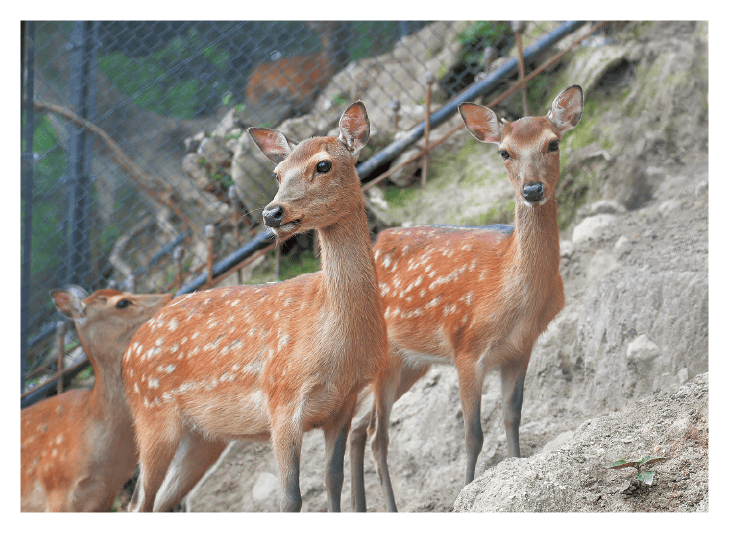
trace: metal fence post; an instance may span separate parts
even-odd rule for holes
[[[90,219],[90,166],[92,150],[91,140],[84,130],[69,124],[69,150],[67,168],[67,177],[70,196],[70,241],[66,277],[67,283],[75,283],[85,285],[90,272],[89,243]],[[80,116],[92,122],[94,121],[95,85],[95,60],[97,23],[83,21],[74,23],[70,42],[71,52],[70,106]]]
[[[25,388],[25,377],[27,368],[28,334],[30,303],[30,282],[31,260],[33,189],[33,168],[32,163],[33,155],[34,119],[33,103],[34,87],[34,53],[35,25],[33,21],[21,23],[21,104],[25,119],[25,124],[21,126],[21,137],[25,142],[24,150],[21,149],[21,162],[22,174],[21,179],[23,210],[23,228],[21,279],[21,389],[21,395]],[[23,94],[25,94],[25,103],[23,103]]]

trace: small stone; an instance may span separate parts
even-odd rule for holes
[[[660,354],[660,348],[644,334],[641,334],[628,345],[627,352],[627,357],[629,361],[647,361],[654,358]]]

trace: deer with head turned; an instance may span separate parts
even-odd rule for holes
[[[343,22],[335,21],[309,21],[306,25],[319,36],[322,50],[319,54],[284,57],[271,61],[259,63],[250,74],[246,90],[246,100],[259,106],[272,103],[276,100],[281,99],[292,104],[295,110],[302,113],[306,112],[313,102],[319,91],[327,86],[334,74],[344,67],[348,56],[345,44],[346,28]]]
[[[165,511],[195,486],[210,463],[230,440],[271,440],[279,474],[281,511],[300,511],[302,503],[299,485],[300,452],[304,433],[315,428],[323,429],[326,449],[325,477],[329,511],[339,511],[343,474],[343,460],[350,423],[359,391],[379,376],[388,365],[386,328],[378,293],[373,254],[360,183],[354,164],[369,135],[369,122],[364,105],[356,101],[341,115],[339,136],[316,137],[297,143],[276,130],[252,128],[248,131],[261,151],[275,164],[274,175],[280,186],[275,198],[263,211],[264,221],[280,238],[316,228],[321,248],[321,271],[266,286],[237,286],[204,291],[177,298],[136,334],[123,358],[123,379],[133,415],[140,456],[140,478],[129,509],[137,511]]]
[[[459,227],[437,226],[399,228],[381,231],[374,249],[379,283],[392,359],[400,361],[381,396],[385,398],[370,415],[368,391],[363,391],[350,436],[353,508],[366,511],[363,474],[364,451],[369,425],[377,469],[386,468],[383,451],[387,448],[387,427],[391,405],[435,363],[451,362],[456,365],[464,420],[467,456],[464,483],[473,481],[477,457],[482,449],[483,437],[480,416],[482,386],[486,372],[495,367],[501,371],[502,407],[509,456],[520,457],[519,432],[525,375],[534,342],[565,304],[560,271],[559,231],[557,221],[556,187],[559,177],[559,144],[564,133],[578,125],[583,109],[582,87],[574,85],[559,93],[545,117],[526,117],[514,122],[499,121],[490,109],[469,102],[458,107],[468,130],[478,141],[496,144],[516,193],[514,226]],[[389,508],[394,508],[390,487],[385,487]]]
[[[81,287],[71,286],[64,290],[53,290],[50,295],[61,315],[74,320],[82,346],[94,370],[95,381],[92,388],[71,390],[41,401],[21,411],[21,511],[108,511],[124,483],[131,478],[137,459],[131,416],[124,394],[121,375],[121,361],[124,351],[137,328],[171,300],[171,295],[139,295],[111,290],[97,290],[89,296]]]

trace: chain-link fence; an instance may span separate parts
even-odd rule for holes
[[[181,22],[29,22],[23,23],[22,194],[21,390],[34,386],[49,360],[57,315],[47,291],[74,283],[89,291],[111,286],[143,292],[173,292],[196,276],[205,276],[210,264],[246,246],[261,230],[260,211],[276,192],[270,164],[252,145],[244,131],[251,126],[277,127],[300,137],[331,132],[346,104],[364,97],[373,127],[382,131],[365,159],[397,139],[396,131],[405,131],[422,121],[424,105],[432,96],[425,79],[431,79],[434,110],[487,74],[513,50],[517,41],[512,24],[493,22]],[[503,81],[516,78],[515,70],[509,70]]]

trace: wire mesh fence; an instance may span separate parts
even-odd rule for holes
[[[515,48],[517,40],[510,22],[341,21],[315,22],[192,22],[27,22],[23,24],[22,201],[23,276],[21,302],[21,391],[38,385],[38,369],[50,361],[57,315],[47,291],[73,283],[89,291],[112,286],[142,292],[172,292],[210,267],[212,248],[216,261],[240,249],[261,231],[260,212],[277,191],[269,162],[254,148],[244,131],[251,126],[279,127],[308,136],[332,131],[346,103],[365,97],[373,127],[394,132],[389,136],[381,134],[377,150],[422,120],[426,94],[425,73],[431,75],[436,108],[486,75]]]

